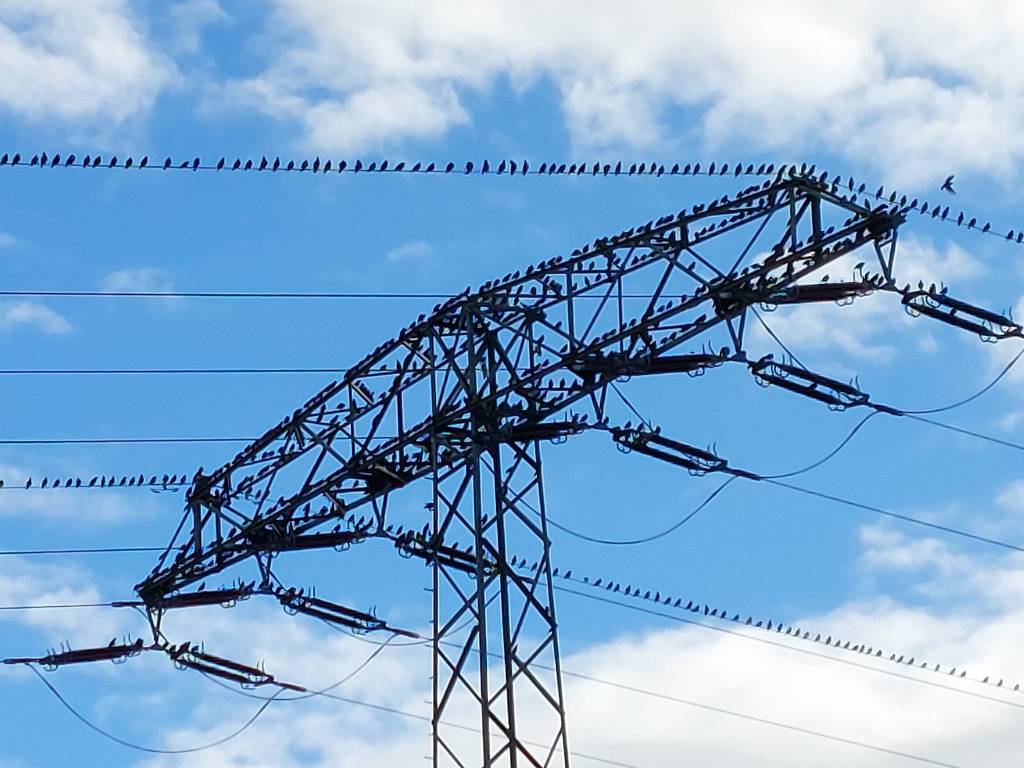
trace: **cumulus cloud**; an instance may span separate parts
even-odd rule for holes
[[[938,351],[938,345],[930,333],[932,327],[924,321],[907,316],[896,298],[888,294],[877,294],[855,300],[851,305],[838,309],[830,304],[794,306],[763,316],[772,329],[799,355],[800,350],[831,350],[869,362],[883,363],[895,357],[897,348],[891,341],[894,332],[905,331],[908,338],[926,352]],[[938,246],[928,240],[911,235],[899,239],[893,275],[899,285],[919,282],[963,286],[985,275],[985,266],[974,255],[954,243]],[[865,258],[862,252],[841,257],[829,270],[834,279],[852,279],[855,263]],[[762,326],[754,324],[754,337],[761,345],[769,347],[774,343]],[[866,269],[878,272],[877,264],[869,262]]]
[[[120,492],[111,490],[89,489],[40,488],[45,473],[24,466],[0,463],[0,474],[5,486],[0,493],[0,518],[23,518],[38,521],[60,521],[65,523],[96,524],[113,524],[132,520],[136,521],[154,516],[158,506],[152,493],[142,491]],[[67,478],[87,474],[74,470],[68,470],[60,475],[62,486]],[[34,487],[26,490],[25,485],[30,477]],[[52,475],[48,479],[51,484],[56,478]]]
[[[1015,639],[1024,628],[1024,558],[968,555],[939,540],[914,538],[887,528],[871,527],[862,530],[862,570],[884,584],[895,571],[917,581],[919,602],[906,602],[875,592],[844,601],[824,613],[793,618],[791,624],[915,658],[913,668],[741,627],[742,637],[690,626],[640,632],[621,631],[623,615],[594,608],[593,627],[607,626],[612,636],[564,658],[571,750],[644,768],[675,763],[682,748],[693,763],[741,767],[773,754],[775,762],[798,767],[903,765],[906,759],[702,708],[710,707],[829,734],[956,765],[1015,766],[1019,761],[1019,710],[971,694],[1024,703],[1011,685],[1024,681]],[[294,767],[346,763],[379,767],[408,764],[430,751],[426,723],[349,703],[316,700],[272,706],[262,717],[260,727],[218,749],[197,755],[145,758],[143,768],[237,765]],[[168,631],[207,639],[207,648],[241,659],[265,658],[268,669],[284,679],[315,685],[329,684],[357,668],[375,648],[324,629],[321,625],[245,603],[242,608],[176,615]],[[335,693],[418,715],[428,715],[427,649],[414,647],[388,649]],[[238,718],[238,698],[218,688],[197,687],[196,714],[166,734],[165,745],[179,748],[212,739]],[[546,730],[539,711],[525,706],[519,712],[522,732],[530,739]],[[969,671],[967,680],[920,670],[921,661]],[[449,722],[474,726],[472,711],[452,711]],[[985,675],[1008,681],[1003,690],[973,682]],[[448,729],[452,738],[472,747],[474,734]],[[856,664],[845,664],[800,652],[807,649]],[[941,685],[923,685],[887,672]]]
[[[120,123],[147,112],[161,92],[173,83],[176,77],[175,65],[150,46],[139,21],[123,0],[80,0],[71,4],[60,0],[1,0],[0,5],[0,60],[4,60],[4,76],[0,82],[0,107],[18,116],[32,120],[54,119],[101,124]]]
[[[30,301],[8,301],[0,303],[0,331],[10,331],[23,327],[33,328],[47,334],[60,335],[71,333],[74,329],[71,323],[61,314],[41,303]]]
[[[900,0],[881,13],[869,6],[823,4],[800,0],[770,6],[750,0],[738,3],[658,2],[635,6],[609,2],[492,2],[383,5],[365,0],[277,0],[270,27],[278,42],[262,72],[228,84],[229,94],[265,113],[298,125],[305,143],[323,151],[357,151],[389,145],[405,139],[430,139],[471,120],[466,95],[484,93],[506,82],[519,91],[549,82],[559,95],[567,127],[578,152],[715,149],[734,141],[754,152],[790,153],[826,150],[867,165],[906,185],[933,184],[954,169],[1011,178],[1024,154],[1024,69],[1013,33],[1024,21],[1024,9],[1009,0],[990,3],[971,19],[971,34],[965,34],[962,4]],[[680,107],[697,116],[691,128],[681,133],[671,126],[670,113]]]
[[[89,573],[75,566],[34,562],[22,557],[5,557],[0,575],[0,605],[38,605],[94,603],[109,599],[111,595],[101,595]],[[14,622],[38,631],[43,636],[43,642],[55,644],[73,634],[80,645],[103,643],[126,626],[125,620],[109,609],[83,608],[79,609],[48,609],[0,612],[0,622]],[[26,656],[44,652],[43,648],[26,649]],[[136,626],[138,621],[128,621],[128,625]]]

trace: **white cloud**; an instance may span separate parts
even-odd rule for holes
[[[433,246],[424,241],[412,241],[398,246],[389,251],[385,256],[385,260],[391,263],[398,264],[414,265],[422,268],[432,266],[437,262],[436,252]]]
[[[19,116],[33,120],[56,118],[61,120],[93,123],[105,128],[108,123],[120,123],[147,112],[161,92],[175,81],[176,71],[172,63],[150,47],[138,20],[123,0],[80,0],[70,3],[59,0],[1,0],[0,5],[0,58],[4,63],[4,76],[0,81],[0,106]]]
[[[269,28],[277,41],[266,67],[254,76],[228,84],[230,94],[266,113],[297,124],[307,145],[322,151],[352,152],[392,145],[404,139],[433,138],[469,121],[466,93],[485,93],[505,81],[518,90],[549,81],[559,94],[566,124],[578,152],[637,150],[712,150],[734,140],[754,153],[787,153],[830,150],[907,185],[933,184],[951,172],[979,172],[1009,180],[1024,154],[1024,64],[1013,31],[1024,24],[1024,9],[1009,0],[992,2],[965,24],[962,3],[898,0],[881,13],[871,6],[823,4],[802,0],[767,5],[751,0],[737,3],[655,2],[638,6],[611,2],[479,2],[469,8],[458,2],[383,4],[360,0],[278,0]],[[696,110],[696,123],[682,133],[670,127],[667,112],[679,107]]]
[[[593,627],[606,626],[615,636],[565,657],[567,671],[959,765],[1007,768],[1019,764],[1019,710],[952,692],[695,627],[630,633],[615,629],[628,614],[594,610]],[[989,675],[1024,684],[1016,639],[1024,629],[1024,559],[1014,556],[975,559],[936,539],[918,539],[874,526],[862,531],[864,569],[886,585],[894,570],[919,582],[924,603],[911,605],[877,593],[843,603],[820,615],[799,617],[791,624],[914,657],[916,661],[967,669],[971,679]],[[904,759],[808,736],[569,676],[566,680],[571,749],[645,768],[674,763],[684,747],[691,763],[730,767],[761,761],[767,753],[775,762],[798,768],[825,765],[864,766],[903,765]],[[142,760],[144,768],[235,765],[291,767],[351,763],[371,768],[412,763],[430,750],[425,724],[339,702],[313,700],[272,706],[260,720],[260,727],[218,749],[188,757],[162,756]],[[206,609],[204,615],[177,613],[169,631],[176,637],[206,637],[208,650],[243,660],[266,659],[267,668],[282,679],[317,685],[330,683],[354,669],[374,648],[326,631],[315,623],[265,610],[254,600],[230,611]],[[428,655],[424,648],[388,649],[362,673],[336,693],[416,713],[426,713]],[[196,691],[193,716],[167,734],[164,744],[180,748],[210,740],[226,730],[225,722],[240,722],[238,698],[183,675],[174,684]],[[793,640],[751,629],[751,636],[810,649],[887,671],[1023,704],[1022,695]],[[525,705],[519,711],[522,732],[530,739],[544,729],[536,711]],[[454,711],[448,720],[474,726],[473,712]],[[472,745],[474,734],[452,735]],[[956,595],[953,609],[942,595]]]
[[[39,605],[95,603],[112,597],[100,593],[89,573],[77,567],[61,564],[30,562],[26,557],[4,556],[0,574],[0,605]],[[133,618],[120,615],[110,609],[94,608],[75,609],[44,609],[17,611],[0,611],[0,621],[16,622],[44,634],[43,642],[56,645],[59,641],[72,638],[76,647],[106,643],[113,635],[127,631],[126,627],[135,627],[137,632],[139,622]],[[45,647],[25,648],[25,656],[43,655]]]
[[[102,288],[107,291],[130,292],[165,292],[174,290],[174,285],[169,273],[162,269],[150,267],[131,268],[114,271],[106,275],[102,281]]]
[[[953,285],[962,284],[983,276],[986,270],[982,262],[955,243],[947,243],[943,252],[932,243],[914,236],[900,238],[897,248],[897,255],[894,271],[897,282],[915,284],[921,280],[927,285],[931,283]]]
[[[866,361],[880,363],[893,359],[897,346],[891,341],[895,332],[903,331],[926,353],[938,351],[939,345],[930,332],[936,325],[907,316],[896,297],[883,293],[856,299],[851,305],[840,308],[830,304],[793,306],[762,315],[768,324],[798,356],[801,350],[832,350]],[[942,250],[929,241],[910,235],[899,239],[893,273],[898,284],[934,283],[952,285],[954,290],[986,274],[985,267],[977,258],[956,244],[948,243]],[[854,264],[864,258],[863,253],[853,253],[838,259],[828,270],[834,280],[852,279]],[[760,325],[754,323],[754,339],[775,351],[774,343]],[[869,262],[866,269],[878,273],[878,264]]]
[[[208,26],[216,24],[224,24],[230,21],[230,17],[217,0],[184,0],[170,7],[168,13],[174,33],[173,43],[177,49],[187,53],[194,53],[200,48],[202,32]]]
[[[29,301],[9,301],[0,303],[0,331],[11,331],[21,327],[28,327],[37,329],[47,334],[60,335],[71,333],[74,329],[70,322],[62,315],[41,303]]]
[[[175,291],[175,285],[170,273],[163,269],[151,267],[121,269],[108,273],[101,282],[102,290],[113,292],[144,293],[166,293]],[[166,309],[173,309],[179,307],[182,303],[182,299],[178,297],[160,297],[153,300]]]
[[[59,477],[62,486],[67,479],[82,476],[87,483],[90,475],[63,467],[50,467],[49,473],[18,465],[0,464],[0,473],[4,486],[0,491],[0,518],[21,518],[87,525],[99,523],[110,524],[147,519],[155,516],[158,506],[153,494],[144,490],[119,491],[90,488],[40,488],[43,478],[49,474],[48,485]],[[31,478],[33,482],[32,489],[25,489],[26,481]]]

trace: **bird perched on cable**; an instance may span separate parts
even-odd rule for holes
[[[939,190],[955,195],[956,192],[953,186],[955,175],[951,173],[946,179]]]

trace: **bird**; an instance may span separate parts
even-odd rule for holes
[[[953,186],[955,175],[951,173],[946,179],[941,186],[940,191],[944,191],[954,195],[957,194]]]

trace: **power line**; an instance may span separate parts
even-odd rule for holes
[[[607,680],[584,674],[564,671],[565,676],[592,683],[606,686],[678,704],[716,713],[831,741],[945,768],[963,768],[956,765],[935,760],[911,753],[894,750],[862,741],[849,739],[820,731],[747,714],[639,687]],[[324,697],[360,706],[365,706],[391,714],[410,717],[429,722],[430,718],[401,710],[326,693]],[[570,750],[570,755],[613,765],[636,767]],[[443,724],[463,730],[478,732],[476,728],[448,723]],[[230,689],[242,696],[254,697],[247,692]],[[531,745],[544,746],[535,743],[523,740]]]
[[[696,507],[670,526],[658,532],[646,536],[628,539],[614,539],[598,537],[582,533],[557,522],[550,517],[547,517],[547,523],[554,528],[581,540],[596,544],[618,546],[629,546],[649,543],[667,536],[673,533],[688,522],[707,506],[730,484],[735,480],[737,476],[731,476],[722,483]],[[520,500],[521,503],[535,513],[539,514],[535,508],[524,500]]]
[[[1024,709],[1024,705],[998,698],[892,671],[771,640],[691,618],[678,616],[649,608],[631,605],[609,597],[590,594],[559,585],[553,585],[554,589],[604,603],[642,612],[732,636],[889,676],[1005,705]],[[652,591],[643,594],[640,588],[621,587],[621,582],[572,575],[572,568],[559,575],[556,569],[553,577],[585,586],[593,591],[610,592],[617,596],[621,593],[628,598],[655,602],[657,606],[687,613],[696,613],[699,617],[702,606],[704,617],[727,623],[742,623],[739,613],[730,620],[724,610],[714,609],[707,603],[689,601],[684,607],[680,598],[673,603],[667,594],[664,598],[659,591],[652,598]],[[802,631],[791,626],[786,628],[784,637],[814,644],[823,643],[832,650],[841,650],[900,665],[909,657],[907,664],[916,670],[947,676],[955,674],[956,668],[937,664],[929,668],[923,660],[919,667],[915,666],[913,658],[906,655],[893,653],[886,659],[880,647],[863,643],[842,645],[838,637],[833,641],[831,634],[822,642],[823,632],[812,638],[810,631]],[[1019,686],[1004,687],[1001,678],[998,683],[988,681],[994,676],[988,675],[983,679],[968,677],[963,670],[957,679],[1008,692],[1020,693]],[[747,617],[746,628],[782,636],[783,622],[773,625],[771,621],[757,620]],[[139,601],[117,601],[103,604],[78,604],[83,607],[129,607],[141,613]],[[430,638],[407,643],[393,643],[395,636],[391,636],[383,643],[371,643],[379,648],[388,645],[396,647],[428,645]],[[329,628],[363,642],[371,642],[362,637],[343,631],[329,622],[323,621]],[[10,610],[29,610],[41,607],[80,607],[74,604],[60,606],[9,606]]]
[[[68,711],[77,719],[89,728],[104,737],[126,747],[139,751],[156,754],[184,754],[197,752],[209,749],[223,744],[238,736],[251,726],[285,689],[281,688],[258,708],[254,714],[240,727],[226,736],[204,745],[189,748],[175,749],[160,749],[143,746],[123,739],[98,726],[75,709],[32,663],[27,665]]]
[[[842,505],[910,523],[982,543],[1018,552],[1024,552],[1024,547],[1013,544],[1001,540],[983,536],[950,526],[932,522],[918,518],[820,491],[799,486],[765,477],[760,478],[759,482],[764,482],[797,492],[837,503]]]
[[[21,439],[6,439],[0,440],[0,445],[129,445],[152,444],[191,444],[214,443],[249,443],[255,441],[257,437],[176,437],[144,437],[122,438],[43,438]]]
[[[122,603],[108,602],[86,603],[41,604],[12,605],[4,606],[0,606],[0,610],[5,611],[11,611],[65,609],[100,608],[125,607],[129,607],[130,601],[125,601]],[[143,603],[135,601],[140,605]]]
[[[103,547],[99,548],[78,548],[54,549],[0,550],[0,556],[58,555],[67,554],[98,554],[121,553],[160,552],[164,551],[167,547]]]
[[[963,399],[947,405],[935,408],[917,410],[901,409],[901,413],[908,416],[922,416],[949,411],[967,404],[983,396],[1000,382],[1020,360],[1024,354],[1024,346],[1022,346],[1014,357],[1009,361],[995,378],[979,391]]]
[[[194,367],[190,368],[72,368],[50,369],[0,369],[0,376],[47,376],[70,375],[82,376],[95,375],[210,375],[214,374],[233,375],[276,374],[300,374],[343,373],[351,369],[344,367],[290,367],[262,368],[258,367],[242,368],[207,368]]]
[[[151,164],[148,154],[140,159],[111,157],[105,161],[98,155],[79,158],[74,154],[48,154],[44,152],[25,160],[20,153],[4,153],[0,158],[0,167],[117,169],[233,172],[321,174],[338,173],[363,174],[415,174],[457,176],[559,176],[605,178],[714,176],[735,178],[753,176],[812,180],[824,186],[829,178],[831,191],[856,201],[859,195],[932,220],[965,228],[973,233],[996,237],[1006,242],[1024,244],[1024,230],[995,228],[964,211],[952,218],[950,206],[936,205],[894,191],[887,197],[883,186],[873,193],[850,176],[844,188],[842,175],[817,170],[814,164],[793,165],[768,163],[683,163],[631,163],[619,160],[612,163],[536,163],[531,166],[528,160],[499,159],[492,166],[486,158],[481,161],[413,163],[388,159],[366,163],[362,161],[308,159],[281,161],[278,156],[272,161],[264,155],[260,160],[222,157],[213,163],[204,163],[199,156],[177,161],[168,156]]]
[[[458,297],[460,293],[382,292],[328,292],[312,291],[308,292],[250,291],[114,291],[92,290],[0,290],[0,297],[73,298],[78,298],[191,299],[320,300],[446,300]],[[653,297],[653,293],[633,292],[621,294],[623,299],[649,299]],[[574,299],[591,299],[602,300],[602,296],[581,292]]]
[[[1015,708],[1024,708],[1023,704],[930,680],[796,646],[700,620],[665,612],[668,608],[682,612],[692,612],[684,607],[677,608],[657,602],[659,609],[629,604],[606,596],[592,594],[567,587],[555,585],[556,590],[606,604],[674,621],[737,638],[743,639],[883,675]],[[1020,694],[1019,688],[1010,688],[986,681],[993,676],[982,678],[972,677],[952,677],[953,667],[946,667],[944,672],[934,668],[906,664],[909,668],[989,687],[1007,693]],[[781,634],[782,622],[770,629],[762,622],[739,625],[750,629],[818,645],[820,641],[793,633]],[[904,662],[868,653],[868,658],[904,666]],[[859,651],[835,644],[838,640],[826,645],[829,649],[863,654]],[[598,592],[603,589],[574,577],[568,579]],[[725,623],[738,623],[722,615],[712,617]],[[647,600],[634,592],[625,596],[640,600]],[[905,653],[898,658],[906,659]]]

